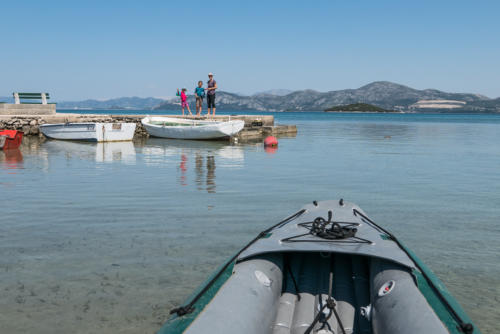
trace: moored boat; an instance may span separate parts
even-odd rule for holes
[[[6,150],[19,148],[21,144],[23,136],[24,133],[22,131],[12,130],[0,130],[0,149]]]
[[[468,334],[480,332],[446,289],[443,284],[420,259],[390,232],[374,222],[356,204],[340,201],[313,202],[291,216],[263,231],[222,266],[181,306],[171,311],[172,316],[160,330],[158,334],[177,333],[267,333],[271,334],[334,333],[392,334],[397,333],[457,333]]]
[[[133,139],[136,126],[136,123],[60,123],[58,124],[46,124],[40,125],[40,131],[47,137],[52,139],[86,141],[100,142],[121,141],[129,141]]]
[[[219,121],[207,120],[184,119],[158,116],[154,117],[148,116],[141,121],[147,131],[151,136],[164,138],[181,139],[215,139],[233,136],[242,130],[244,126],[244,121],[240,120]]]

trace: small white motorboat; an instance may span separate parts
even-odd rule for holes
[[[87,141],[99,142],[120,141],[128,141],[132,140],[135,132],[136,124],[134,123],[62,123],[58,124],[46,124],[40,125],[40,131],[47,137],[53,139]]]
[[[185,119],[166,117],[152,117],[148,116],[141,121],[147,131],[151,136],[164,138],[181,139],[214,139],[227,137],[235,135],[243,129],[244,125],[244,121],[240,120],[219,121],[209,120],[203,120]]]

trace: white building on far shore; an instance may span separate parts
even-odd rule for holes
[[[436,100],[420,100],[413,104],[408,107],[411,109],[452,109],[461,108],[465,107],[466,103],[465,101],[451,100],[445,100],[440,99]]]

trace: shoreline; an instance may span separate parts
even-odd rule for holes
[[[409,112],[399,111],[329,111],[325,110],[322,112],[329,113],[358,113],[377,114],[405,114]]]
[[[142,114],[131,115],[95,114],[63,113],[56,113],[45,115],[0,115],[0,129],[9,129],[23,131],[26,136],[43,136],[38,127],[43,124],[66,123],[82,123],[86,122],[95,123],[136,123],[136,129],[133,138],[150,137],[141,121],[146,115]],[[156,115],[164,117],[194,119],[214,119],[219,121],[236,120],[242,120],[246,123],[244,129],[230,140],[234,142],[245,140],[252,140],[261,139],[266,136],[271,135],[275,136],[284,135],[294,135],[298,132],[296,125],[275,125],[274,119],[274,115],[217,115],[213,117],[199,116],[161,115]]]

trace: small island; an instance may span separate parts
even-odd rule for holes
[[[380,112],[399,112],[395,110],[389,110],[369,104],[363,103],[356,103],[354,104],[345,105],[330,107],[323,111],[328,112]]]

